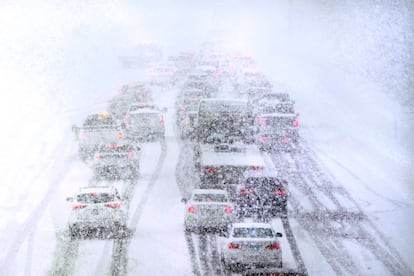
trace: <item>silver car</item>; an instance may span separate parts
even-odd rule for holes
[[[282,251],[280,247],[280,243],[277,237],[282,237],[282,233],[275,232],[271,225],[267,223],[234,223],[229,231],[228,236],[224,241],[222,245],[221,256],[221,260],[225,269],[227,270],[231,270],[235,267],[243,268],[262,267],[282,267]]]
[[[72,209],[69,220],[69,230],[71,238],[87,236],[94,231],[100,236],[99,234],[104,234],[104,237],[112,237],[121,235],[126,232],[127,214],[126,207],[117,189],[113,186],[100,187],[81,187],[77,193],[72,197],[68,197],[67,201],[72,202],[71,209]]]
[[[194,189],[189,200],[183,199],[186,204],[185,209],[185,227],[186,231],[227,231],[228,225],[232,223],[235,218],[233,205],[229,200],[228,194],[225,190],[211,189]]]

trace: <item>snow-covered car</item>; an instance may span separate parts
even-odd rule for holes
[[[124,179],[129,179],[137,177],[139,173],[139,165],[140,147],[130,144],[121,144],[115,143],[113,144],[102,144],[99,148],[95,155],[92,165],[93,170],[96,177],[101,178],[113,180]]]
[[[292,113],[271,113],[269,114],[263,114],[255,118],[256,132],[256,142],[260,149],[264,151],[293,150],[298,142],[299,140],[299,123],[298,114]]]
[[[81,128],[73,125],[73,129],[78,140],[79,144],[78,152],[81,159],[86,160],[91,159],[98,148],[102,143],[117,143],[123,141],[124,135],[122,127],[120,123],[110,115],[106,113],[102,114],[96,114],[88,115],[83,124]]]
[[[75,195],[67,198],[67,201],[71,202],[71,212],[68,223],[69,227],[69,231],[71,238],[81,237],[85,237],[93,231],[97,231],[97,234],[102,234],[110,238],[119,236],[124,234],[127,229],[127,211],[121,196],[118,191],[114,186],[108,186],[104,187],[100,186],[98,187],[81,187]]]
[[[176,73],[177,69],[175,66],[165,65],[156,65],[149,69],[149,80],[151,84],[156,85],[173,85],[177,81],[176,77]]]
[[[224,137],[226,141],[218,141],[221,143],[226,143],[230,140],[234,140],[246,142],[251,142],[253,139],[253,118],[251,112],[251,108],[247,100],[231,98],[211,98],[207,99],[205,98],[200,100],[198,111],[198,123],[197,138],[200,143],[208,143],[209,138],[218,135]]]
[[[150,141],[165,140],[165,131],[164,118],[161,110],[147,107],[148,108],[140,108],[134,111],[128,113],[125,119],[125,130],[127,138],[131,141]]]
[[[176,123],[178,124],[184,120],[187,116],[189,112],[195,112],[194,116],[197,116],[198,106],[200,99],[209,97],[209,93],[204,90],[196,88],[189,88],[187,87],[182,89],[180,94],[177,98],[175,103],[176,111]]]
[[[221,231],[227,231],[228,225],[232,223],[235,218],[233,205],[229,200],[228,194],[225,190],[213,189],[194,189],[189,199],[183,198],[182,201],[186,203],[185,210],[185,221],[184,223],[186,231],[214,231],[212,232]]]
[[[238,213],[241,216],[253,216],[261,218],[268,218],[275,215],[286,216],[287,214],[287,202],[288,198],[287,187],[287,181],[283,180],[274,170],[264,169],[263,170],[253,171],[246,171],[240,181],[236,186],[235,196],[235,200]]]
[[[232,144],[198,144],[195,148],[197,158],[196,162],[196,166],[199,167],[201,187],[206,188],[225,188],[232,192],[233,186],[238,183],[239,178],[243,176],[244,172],[248,170],[262,170],[265,166],[265,162],[259,150],[256,145],[237,142]]]
[[[271,225],[267,223],[233,223],[226,239],[222,242],[221,251],[221,260],[223,265],[226,270],[233,270],[237,267],[243,269],[251,267],[282,267],[282,251],[278,237],[282,237],[281,233],[275,231]]]

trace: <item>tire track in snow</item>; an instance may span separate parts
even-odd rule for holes
[[[160,155],[153,173],[143,193],[145,196],[142,197],[135,210],[132,216],[131,223],[132,229],[130,229],[130,233],[127,233],[127,237],[122,239],[118,239],[114,240],[114,245],[112,255],[112,261],[110,269],[110,275],[127,275],[128,257],[128,252],[131,238],[135,234],[137,226],[141,217],[144,208],[149,198],[149,196],[153,188],[161,170],[165,160],[168,148],[166,143],[163,141],[160,142],[161,150],[161,155]],[[127,192],[131,193],[128,198],[129,198],[129,204],[134,190],[134,189],[135,188],[129,187]]]
[[[6,254],[3,261],[0,265],[7,275],[10,265],[12,265],[22,245],[29,235],[36,229],[39,219],[47,209],[49,203],[61,184],[61,180],[67,169],[74,161],[70,155],[72,151],[72,143],[68,143],[66,139],[63,139],[56,147],[54,151],[57,152],[59,148],[65,149],[62,154],[58,154],[55,156],[66,156],[53,164],[51,171],[55,171],[54,176],[51,180],[47,192],[40,202],[28,216],[25,221],[17,231],[15,237],[11,243],[10,247],[6,250]],[[67,134],[63,137],[69,137]]]
[[[194,242],[192,233],[189,231],[185,231],[184,236],[185,234],[185,238],[189,252],[191,260],[192,268],[192,272],[195,274],[193,275],[201,276],[200,268],[198,263],[195,245]]]
[[[370,220],[368,220],[363,211],[342,186],[334,185],[334,180],[329,179],[321,169],[322,165],[317,162],[311,154],[309,149],[303,145],[300,145],[295,153],[294,151],[287,156],[294,161],[291,165],[285,156],[280,159],[272,156],[274,163],[283,167],[285,172],[289,172],[290,183],[295,184],[309,200],[313,208],[318,212],[310,212],[300,205],[300,201],[291,196],[289,200],[293,209],[293,213],[296,217],[297,221],[309,232],[322,254],[335,272],[340,275],[345,274],[357,275],[362,273],[362,269],[353,262],[351,253],[346,248],[343,243],[346,239],[355,241],[362,247],[364,247],[394,275],[412,275],[412,273],[406,264],[404,264],[399,254]],[[346,208],[342,206],[333,192],[338,192],[353,204],[357,209],[353,212],[347,212]],[[327,206],[315,194],[317,191],[322,192],[333,202],[337,209],[335,212],[331,212]],[[372,230],[375,233],[369,233],[365,227]],[[335,228],[335,224],[341,226]],[[379,241],[385,245],[382,247]]]

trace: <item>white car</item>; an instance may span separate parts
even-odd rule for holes
[[[72,197],[68,197],[67,201],[72,202],[71,209],[72,209],[69,220],[69,231],[71,238],[81,237],[86,236],[93,231],[97,231],[97,235],[101,233],[106,235],[106,237],[115,237],[121,235],[126,232],[127,214],[126,207],[117,189],[113,186],[97,186],[95,187],[81,187],[77,193]]]
[[[231,270],[235,267],[247,268],[256,267],[273,267],[282,268],[282,251],[280,247],[280,243],[277,237],[282,237],[282,233],[275,232],[271,225],[267,223],[234,223],[222,245],[221,255],[221,259],[223,266],[226,270]]]
[[[227,231],[228,225],[232,223],[235,218],[233,205],[229,200],[228,194],[225,190],[213,189],[194,189],[189,200],[183,199],[186,204],[185,209],[185,227],[186,231],[201,231],[205,230],[210,231]]]

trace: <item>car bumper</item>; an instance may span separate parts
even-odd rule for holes
[[[258,267],[266,267],[264,266],[276,267],[280,264],[282,260],[282,256],[281,251],[275,251],[274,253],[268,252],[268,254],[264,254],[262,251],[255,253],[251,251],[247,252],[244,252],[236,250],[233,252],[229,250],[225,250],[223,253],[223,259],[226,265],[240,265]]]

